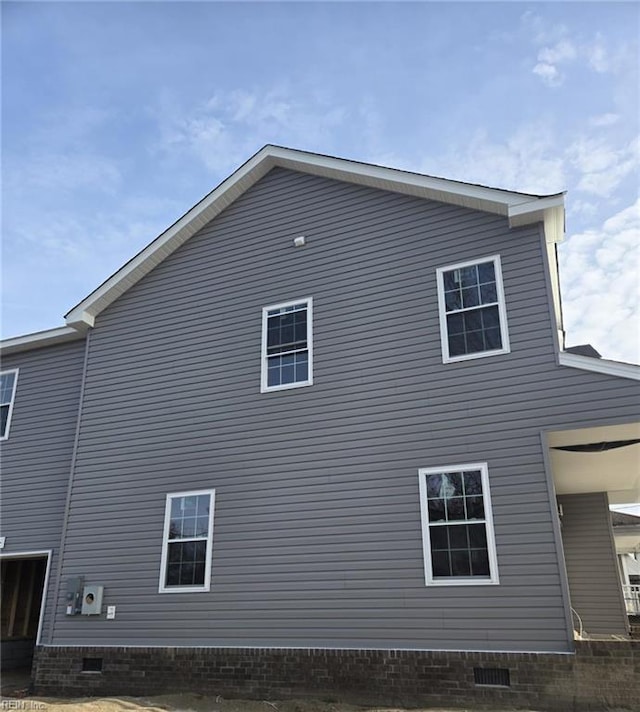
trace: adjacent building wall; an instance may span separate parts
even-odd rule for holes
[[[627,635],[629,629],[628,620],[621,593],[615,548],[611,528],[611,521],[607,495],[602,493],[567,495],[557,497],[562,509],[562,534],[572,607],[580,618],[586,634],[606,635],[617,634]]]

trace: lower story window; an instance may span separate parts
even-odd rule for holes
[[[165,513],[165,521],[159,592],[177,591],[183,592],[194,591],[208,591],[210,587],[215,490],[205,490],[171,494],[167,495]]]
[[[422,524],[425,567],[425,577],[427,585],[440,584],[463,584],[498,583],[497,565],[489,491],[488,470],[486,463],[419,469]]]

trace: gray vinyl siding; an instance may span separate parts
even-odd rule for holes
[[[52,550],[53,554],[50,568],[49,591],[52,591],[60,544],[77,419],[85,348],[84,339],[65,344],[36,349],[3,357],[2,370],[19,368],[19,373],[9,438],[1,443],[2,463],[1,534],[7,538],[2,555],[35,551]],[[54,600],[49,596],[46,600],[50,607]]]
[[[60,598],[54,634],[55,644],[381,647],[560,651],[570,649],[552,517],[540,435],[541,429],[594,424],[630,414],[637,399],[629,382],[556,366],[538,226],[512,230],[501,217],[287,171],[276,168],[99,316],[92,338],[62,577],[80,575],[105,587],[104,605],[117,605],[116,620],[64,617]],[[495,525],[500,586],[425,587],[418,490],[418,468],[487,461]],[[512,354],[442,365],[435,274],[436,267],[497,254],[501,255]],[[170,491],[216,488],[212,583],[209,593],[158,594],[165,497]],[[261,307],[305,297],[314,299],[314,386],[260,394]],[[307,246],[298,250],[291,244],[297,235],[307,236]]]
[[[562,534],[572,607],[577,613],[587,634],[628,634],[628,620],[622,597],[607,496],[605,492],[600,493],[560,496],[557,501],[563,506]],[[574,626],[578,622],[574,616]]]

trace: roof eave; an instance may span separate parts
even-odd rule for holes
[[[61,327],[8,338],[0,341],[0,350],[4,356],[35,349],[45,347],[77,340],[84,338],[84,330],[80,330],[67,326]]]

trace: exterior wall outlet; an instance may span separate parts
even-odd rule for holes
[[[102,611],[102,600],[104,587],[95,585],[86,585],[83,590],[82,607],[81,611],[83,615],[100,615]]]
[[[6,537],[2,536],[0,538],[0,549],[2,549],[5,547]]]
[[[106,619],[111,620],[115,619],[116,615],[116,606],[114,605],[109,605],[111,606],[107,606],[107,610]]]

